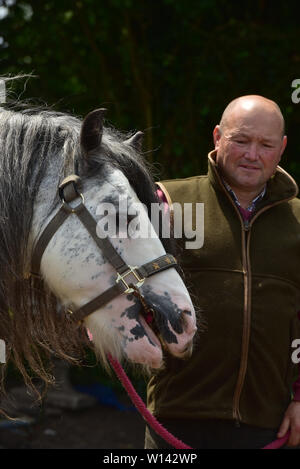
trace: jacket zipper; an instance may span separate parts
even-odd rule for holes
[[[239,370],[233,398],[233,418],[235,421],[237,426],[240,426],[241,416],[239,406],[240,398],[244,383],[247,368],[250,333],[251,313],[251,282],[250,259],[250,233],[252,222],[260,212],[257,212],[250,222],[244,221],[238,208],[224,186],[216,170],[217,179],[218,177],[220,184],[229,200],[233,206],[240,220],[242,232],[242,263],[244,279],[244,299],[243,322],[243,327],[241,351],[241,357]]]
[[[248,355],[250,335],[251,315],[251,276],[250,253],[250,243],[251,227],[250,223],[244,224],[242,220],[242,260],[244,279],[244,300],[243,323],[240,366],[233,398],[233,417],[238,425],[241,419],[241,416],[239,408],[240,398],[245,378],[248,361]]]

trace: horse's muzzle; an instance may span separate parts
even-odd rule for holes
[[[193,348],[193,340],[191,340],[186,346],[181,353],[178,354],[177,357],[183,359],[188,359],[192,356]]]

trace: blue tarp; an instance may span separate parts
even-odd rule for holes
[[[84,385],[77,385],[73,388],[79,392],[85,393],[94,397],[98,400],[98,402],[104,405],[116,408],[122,411],[137,411],[134,405],[129,406],[125,406],[121,403],[113,390],[108,386],[102,385],[98,383],[95,383],[91,385],[82,386]]]

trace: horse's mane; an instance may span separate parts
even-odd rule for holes
[[[0,109],[0,267],[0,338],[5,341],[7,349],[7,360],[13,361],[21,373],[27,385],[32,386],[32,371],[46,383],[52,380],[44,364],[53,355],[75,362],[88,343],[84,329],[74,324],[68,319],[68,315],[58,311],[57,300],[47,289],[42,280],[37,278],[24,278],[28,253],[28,243],[33,214],[34,202],[48,167],[54,157],[61,165],[56,169],[61,179],[70,173],[74,159],[77,163],[79,175],[85,178],[101,170],[101,165],[107,162],[122,170],[142,202],[149,208],[152,202],[157,202],[154,180],[150,168],[138,150],[123,142],[130,136],[112,128],[104,127],[100,154],[84,162],[80,157],[80,145],[79,140],[81,120],[69,114],[58,112],[46,107],[32,106],[19,101],[5,104]],[[167,252],[175,252],[168,239],[164,239],[163,243]],[[4,378],[4,366],[2,366],[2,382]]]

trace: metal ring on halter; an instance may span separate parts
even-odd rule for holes
[[[71,213],[75,213],[79,211],[84,205],[84,201],[85,203],[84,197],[82,193],[78,193],[78,195],[81,199],[81,202],[77,205],[74,207],[73,207],[67,203],[63,197],[61,198],[62,202],[62,207],[67,211]]]
[[[136,271],[134,270],[138,268],[137,266],[132,266],[128,265],[128,270],[122,274],[118,273],[116,280],[116,284],[122,281],[124,286],[125,286],[125,291],[122,293],[127,294],[131,293],[135,290],[130,286],[133,284],[128,284],[124,279],[124,277],[132,273],[137,281],[137,283],[133,286],[138,288],[142,286],[145,280],[145,278],[140,278]]]

